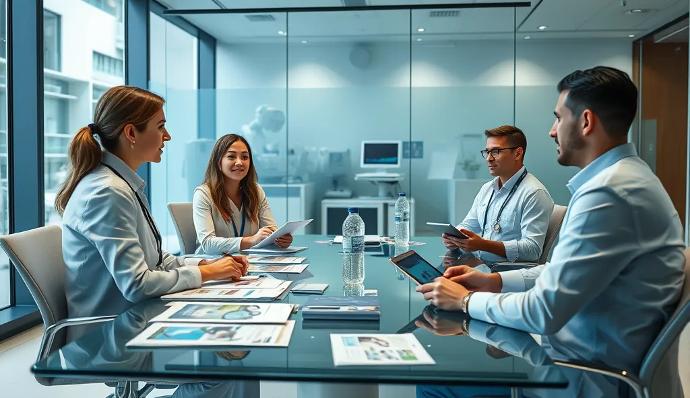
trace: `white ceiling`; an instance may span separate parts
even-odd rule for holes
[[[289,13],[272,13],[274,20],[267,22],[253,22],[248,20],[245,14],[209,14],[183,15],[183,17],[221,41],[230,42],[278,42],[286,40],[277,31],[289,31],[289,39],[297,41],[407,40],[411,27],[414,39],[420,38],[426,42],[483,38],[512,38],[514,16],[519,28],[518,33],[521,40],[525,35],[535,40],[558,38],[622,38],[632,40],[628,35],[642,36],[688,12],[688,0],[536,0],[528,7],[514,8],[490,8],[458,9],[459,13],[456,17],[430,18],[430,10],[413,10],[410,19],[408,10],[380,11],[304,12]],[[339,7],[345,4],[357,4],[358,0],[161,0],[169,9],[178,10],[201,9],[216,10],[220,9],[294,7]],[[447,4],[459,2],[444,0],[420,1],[402,0],[366,0],[367,5]],[[475,0],[462,3],[508,3],[508,0]],[[640,13],[630,13],[634,9],[643,9],[648,11]],[[545,24],[547,29],[542,31],[537,28]],[[426,30],[419,34],[416,29],[422,27]]]

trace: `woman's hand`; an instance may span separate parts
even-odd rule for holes
[[[275,229],[269,226],[265,227],[262,227],[251,237],[252,243],[251,247],[257,244],[262,241],[272,233]]]
[[[211,280],[225,280],[238,281],[242,276],[246,274],[249,264],[245,256],[225,256],[214,260],[202,260],[199,266],[202,282],[205,282]]]
[[[293,240],[293,236],[290,234],[286,234],[279,237],[275,240],[275,244],[279,247],[281,248],[285,248],[289,247]]]

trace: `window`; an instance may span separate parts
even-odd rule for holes
[[[68,169],[67,148],[74,133],[92,121],[95,104],[103,93],[111,86],[124,83],[123,63],[124,57],[124,46],[121,39],[124,35],[124,24],[114,13],[104,13],[100,10],[92,7],[77,7],[84,0],[69,0],[60,2],[52,2],[53,9],[44,11],[44,30],[46,34],[44,41],[44,197],[44,220],[46,224],[60,223],[60,217],[54,209],[54,202],[57,191],[65,180]],[[88,41],[80,37],[81,31],[68,29],[63,31],[65,47],[60,46],[61,38],[60,22],[64,22],[67,27],[85,20],[94,21],[103,29]],[[92,4],[97,3],[122,9],[123,0],[109,0],[101,2],[88,2]],[[115,58],[105,54],[116,54]]]
[[[7,86],[6,82],[7,64],[7,48],[6,44],[7,30],[7,4],[6,0],[0,0],[0,234],[3,235],[9,233],[9,224],[8,201],[9,197],[8,188],[8,148],[7,144],[8,140],[7,123]],[[0,251],[0,309],[10,305],[10,263],[4,251]]]
[[[124,75],[124,63],[122,57],[122,52],[120,51],[119,58],[112,57],[95,51],[93,53],[93,71],[107,74],[112,76],[123,77]]]
[[[106,12],[116,17],[121,21],[123,18],[123,6],[121,0],[84,0],[85,2],[94,6],[101,10]]]
[[[48,69],[57,70],[61,70],[61,41],[60,16],[48,10],[44,10],[44,67]]]

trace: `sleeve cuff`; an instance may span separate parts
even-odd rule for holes
[[[189,267],[198,267],[200,262],[202,261],[202,258],[196,257],[184,257],[183,262],[184,266]]]
[[[511,240],[509,241],[505,241],[503,242],[505,249],[507,261],[514,262],[518,260],[519,256],[519,252],[518,247],[517,240]]]
[[[502,280],[502,286],[501,293],[512,292],[522,292],[526,290],[526,286],[521,269],[508,271],[498,273]]]
[[[487,321],[486,310],[487,304],[490,297],[495,293],[481,292],[474,292],[471,297],[468,304],[468,315],[472,318]]]
[[[198,266],[186,266],[188,260],[196,260],[197,265],[202,259],[185,259],[185,266],[178,268],[178,272],[182,273],[180,278],[184,280],[184,286],[182,290],[184,290],[201,287],[202,284],[201,273]]]

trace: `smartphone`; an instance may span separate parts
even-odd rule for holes
[[[467,239],[468,237],[456,228],[450,223],[445,223],[427,222],[426,224],[433,227],[443,234],[444,233],[456,237],[460,239]]]
[[[434,267],[417,253],[413,249],[392,258],[389,260],[396,266],[406,275],[420,285],[428,283],[443,275],[439,270]]]

